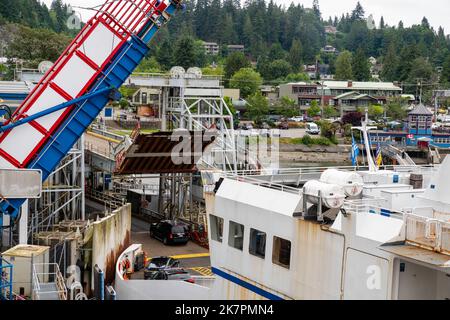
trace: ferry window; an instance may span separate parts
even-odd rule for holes
[[[274,236],[273,241],[273,245],[272,262],[275,264],[279,265],[288,269],[290,268],[291,243],[290,241]]]
[[[249,250],[250,254],[257,256],[261,258],[265,258],[266,240],[266,233],[255,229],[250,229],[250,241]]]
[[[242,251],[243,249],[244,230],[244,226],[241,224],[236,223],[232,221],[230,221],[229,230],[229,241],[228,239],[229,246]]]
[[[213,215],[210,215],[210,221],[211,235],[211,239],[220,242],[222,242],[223,236],[223,222],[224,222],[223,218],[218,217]]]

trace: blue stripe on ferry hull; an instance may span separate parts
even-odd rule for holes
[[[213,273],[225,279],[245,288],[267,299],[272,300],[282,300],[284,299],[280,297],[262,289],[258,287],[234,276],[216,268],[212,267],[211,269]]]

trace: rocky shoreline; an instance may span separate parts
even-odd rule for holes
[[[285,144],[280,144],[280,163],[325,163],[345,165],[351,165],[350,154],[351,146],[345,145],[323,146],[316,145],[312,146]]]

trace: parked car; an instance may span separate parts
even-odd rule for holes
[[[279,120],[283,117],[280,115],[269,115],[268,114],[267,119],[274,122],[279,121],[281,121]]]
[[[144,271],[144,278],[147,279],[152,277],[154,273],[168,269],[179,268],[181,263],[177,260],[170,257],[164,256],[158,256],[160,257],[155,257],[150,260],[148,265],[147,266]]]
[[[190,273],[185,270],[181,268],[175,268],[171,269],[167,269],[154,272],[147,278],[145,279],[152,280],[171,280],[184,281],[192,283],[196,283],[195,282],[194,278],[190,275]]]
[[[290,117],[289,121],[298,122],[303,122],[304,120],[304,116],[296,116],[291,118]]]
[[[251,124],[244,124],[240,127],[244,130],[251,130],[253,129],[253,125]]]
[[[313,135],[318,135],[320,132],[320,130],[317,124],[310,122],[312,123],[307,123],[306,128],[306,133]]]
[[[280,122],[278,126],[279,129],[284,130],[288,130],[289,128],[289,123],[285,120],[284,120]]]
[[[185,244],[189,241],[189,230],[188,225],[177,221],[166,220],[158,223],[154,223],[150,225],[150,237],[155,238],[163,242],[165,245],[178,243]]]

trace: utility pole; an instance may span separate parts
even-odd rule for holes
[[[324,80],[322,80],[321,83],[321,117],[323,120],[324,114]]]
[[[419,88],[419,104],[422,104],[422,82],[423,78],[417,78],[417,85]],[[416,91],[417,93],[417,90]]]

